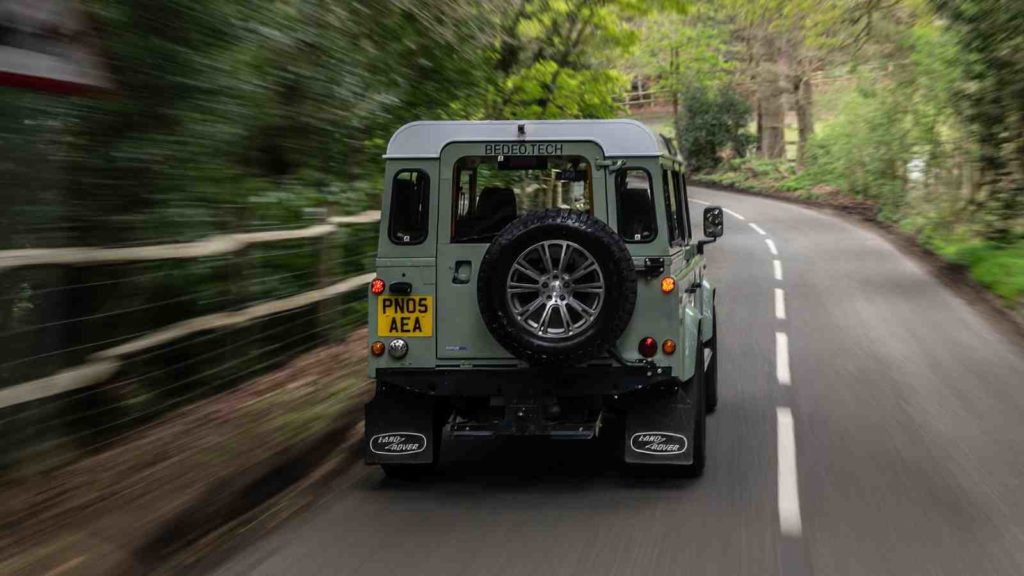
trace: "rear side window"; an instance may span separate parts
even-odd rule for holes
[[[676,209],[679,229],[684,231],[684,240],[689,241],[692,237],[692,230],[690,226],[688,201],[684,179],[680,172],[673,170],[673,178],[675,183],[677,204]]]
[[[389,225],[389,239],[396,244],[409,245],[420,244],[427,238],[428,226],[429,179],[425,172],[418,170],[402,170],[395,175],[392,184]]]
[[[635,243],[642,243],[649,242],[654,239],[657,233],[656,218],[652,180],[650,174],[643,168],[626,168],[619,171],[616,180],[616,188],[618,219],[618,231],[626,242]]]
[[[676,183],[667,170],[663,170],[662,174],[663,180],[663,188],[666,207],[666,217],[670,243],[676,243],[680,241],[683,235],[683,231],[680,227],[680,222],[678,218],[677,205],[678,207],[677,196]]]

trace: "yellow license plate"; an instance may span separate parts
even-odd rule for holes
[[[377,303],[378,336],[427,337],[432,336],[432,298],[428,296],[379,296]]]

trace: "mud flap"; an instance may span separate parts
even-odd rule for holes
[[[649,391],[640,398],[636,398],[627,411],[625,421],[625,435],[624,460],[631,464],[674,464],[685,465],[693,463],[693,444],[696,406],[682,384],[669,390]]]
[[[439,453],[440,431],[443,422],[438,422],[437,400],[433,397],[408,391],[398,386],[378,384],[375,396],[365,407],[365,434],[364,447],[365,463],[370,464],[432,464]]]

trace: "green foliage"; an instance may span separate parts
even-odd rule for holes
[[[898,210],[903,201],[903,180],[905,176],[905,165],[911,154],[908,135],[908,121],[901,117],[898,101],[892,99],[890,91],[864,87],[844,100],[840,115],[809,143],[806,160],[807,168],[794,185],[828,184],[841,187],[847,192],[858,197],[877,201],[887,210]]]
[[[1008,245],[987,241],[958,238],[954,237],[950,238],[935,237],[928,242],[929,246],[949,261],[965,266],[973,278],[1009,302],[1024,302],[1024,241],[1018,241],[1014,244]]]
[[[728,83],[734,78],[739,66],[731,57],[732,52],[728,30],[694,18],[676,14],[658,14],[642,22],[642,43],[628,66],[638,73],[655,79],[657,88],[673,94],[693,86],[701,86],[711,90]]]
[[[520,0],[496,12],[496,29],[502,31],[490,56],[493,60],[494,75],[490,81],[484,111],[489,118],[604,118],[616,116],[622,110],[617,101],[628,85],[628,78],[617,69],[618,60],[634,46],[638,38],[637,32],[625,24],[625,19],[650,11],[654,7],[638,0]]]
[[[117,89],[108,97],[67,99],[8,91],[0,96],[4,111],[0,148],[33,156],[33,161],[11,166],[10,192],[24,197],[26,206],[38,204],[23,188],[45,188],[64,210],[45,224],[64,228],[66,243],[95,244],[193,237],[242,226],[280,225],[302,220],[304,208],[332,206],[350,212],[375,204],[384,145],[394,128],[409,120],[476,112],[483,98],[488,44],[474,33],[484,16],[446,1],[365,3],[347,0],[243,4],[221,0],[204,3],[202,9],[185,0],[140,3],[123,0],[93,0],[87,6],[101,31]],[[14,219],[14,243],[37,242],[37,236],[23,225],[25,209]],[[36,185],[41,166],[52,177]],[[30,131],[7,128],[18,123],[38,127]]]
[[[1000,0],[931,0],[939,14],[947,20],[966,63],[964,75],[957,87],[958,107],[980,147],[980,163],[985,172],[986,197],[982,206],[986,237],[1004,243],[1012,242],[1017,233],[1024,207],[1024,90],[1024,36],[1020,33],[1024,18],[1024,3]]]
[[[677,137],[684,157],[690,169],[698,171],[712,169],[720,163],[724,154],[743,157],[755,138],[747,131],[752,107],[730,86],[723,86],[717,90],[711,90],[705,85],[695,85],[682,90],[680,116],[678,120]]]
[[[785,160],[773,160],[754,157],[733,158],[721,163],[716,170],[702,173],[699,178],[712,182],[745,189],[764,190],[784,190],[794,178],[796,171],[795,166],[792,162]]]
[[[951,95],[960,70],[956,45],[942,28],[930,23],[923,23],[906,30],[900,40],[904,56],[884,73],[868,69],[863,71],[855,89],[843,95],[835,107],[839,110],[809,142],[805,159],[806,169],[786,186],[792,190],[822,185],[838,188],[851,195],[878,203],[884,217],[896,220],[924,210],[933,210],[937,205],[956,204],[958,188],[951,168],[964,152],[962,126],[957,120]]]
[[[704,177],[723,184],[783,193],[805,198],[844,202],[844,196],[870,202],[880,208],[880,217],[895,223],[945,259],[964,266],[975,280],[1017,306],[1024,298],[1024,245],[1021,240],[1019,214],[1010,221],[1009,239],[989,239],[995,211],[1005,207],[972,187],[979,151],[975,129],[961,119],[964,101],[958,92],[970,66],[956,35],[938,22],[920,21],[899,31],[891,31],[894,45],[888,54],[889,62],[884,71],[874,67],[861,69],[855,88],[835,96],[835,111],[810,141],[803,171],[796,172],[792,164],[745,159],[730,161]]]

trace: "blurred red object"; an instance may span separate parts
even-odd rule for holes
[[[78,3],[72,0],[5,0],[0,6],[0,67],[0,85],[66,94],[76,94],[110,90],[112,85],[100,52],[98,39],[88,25],[88,21]]]

